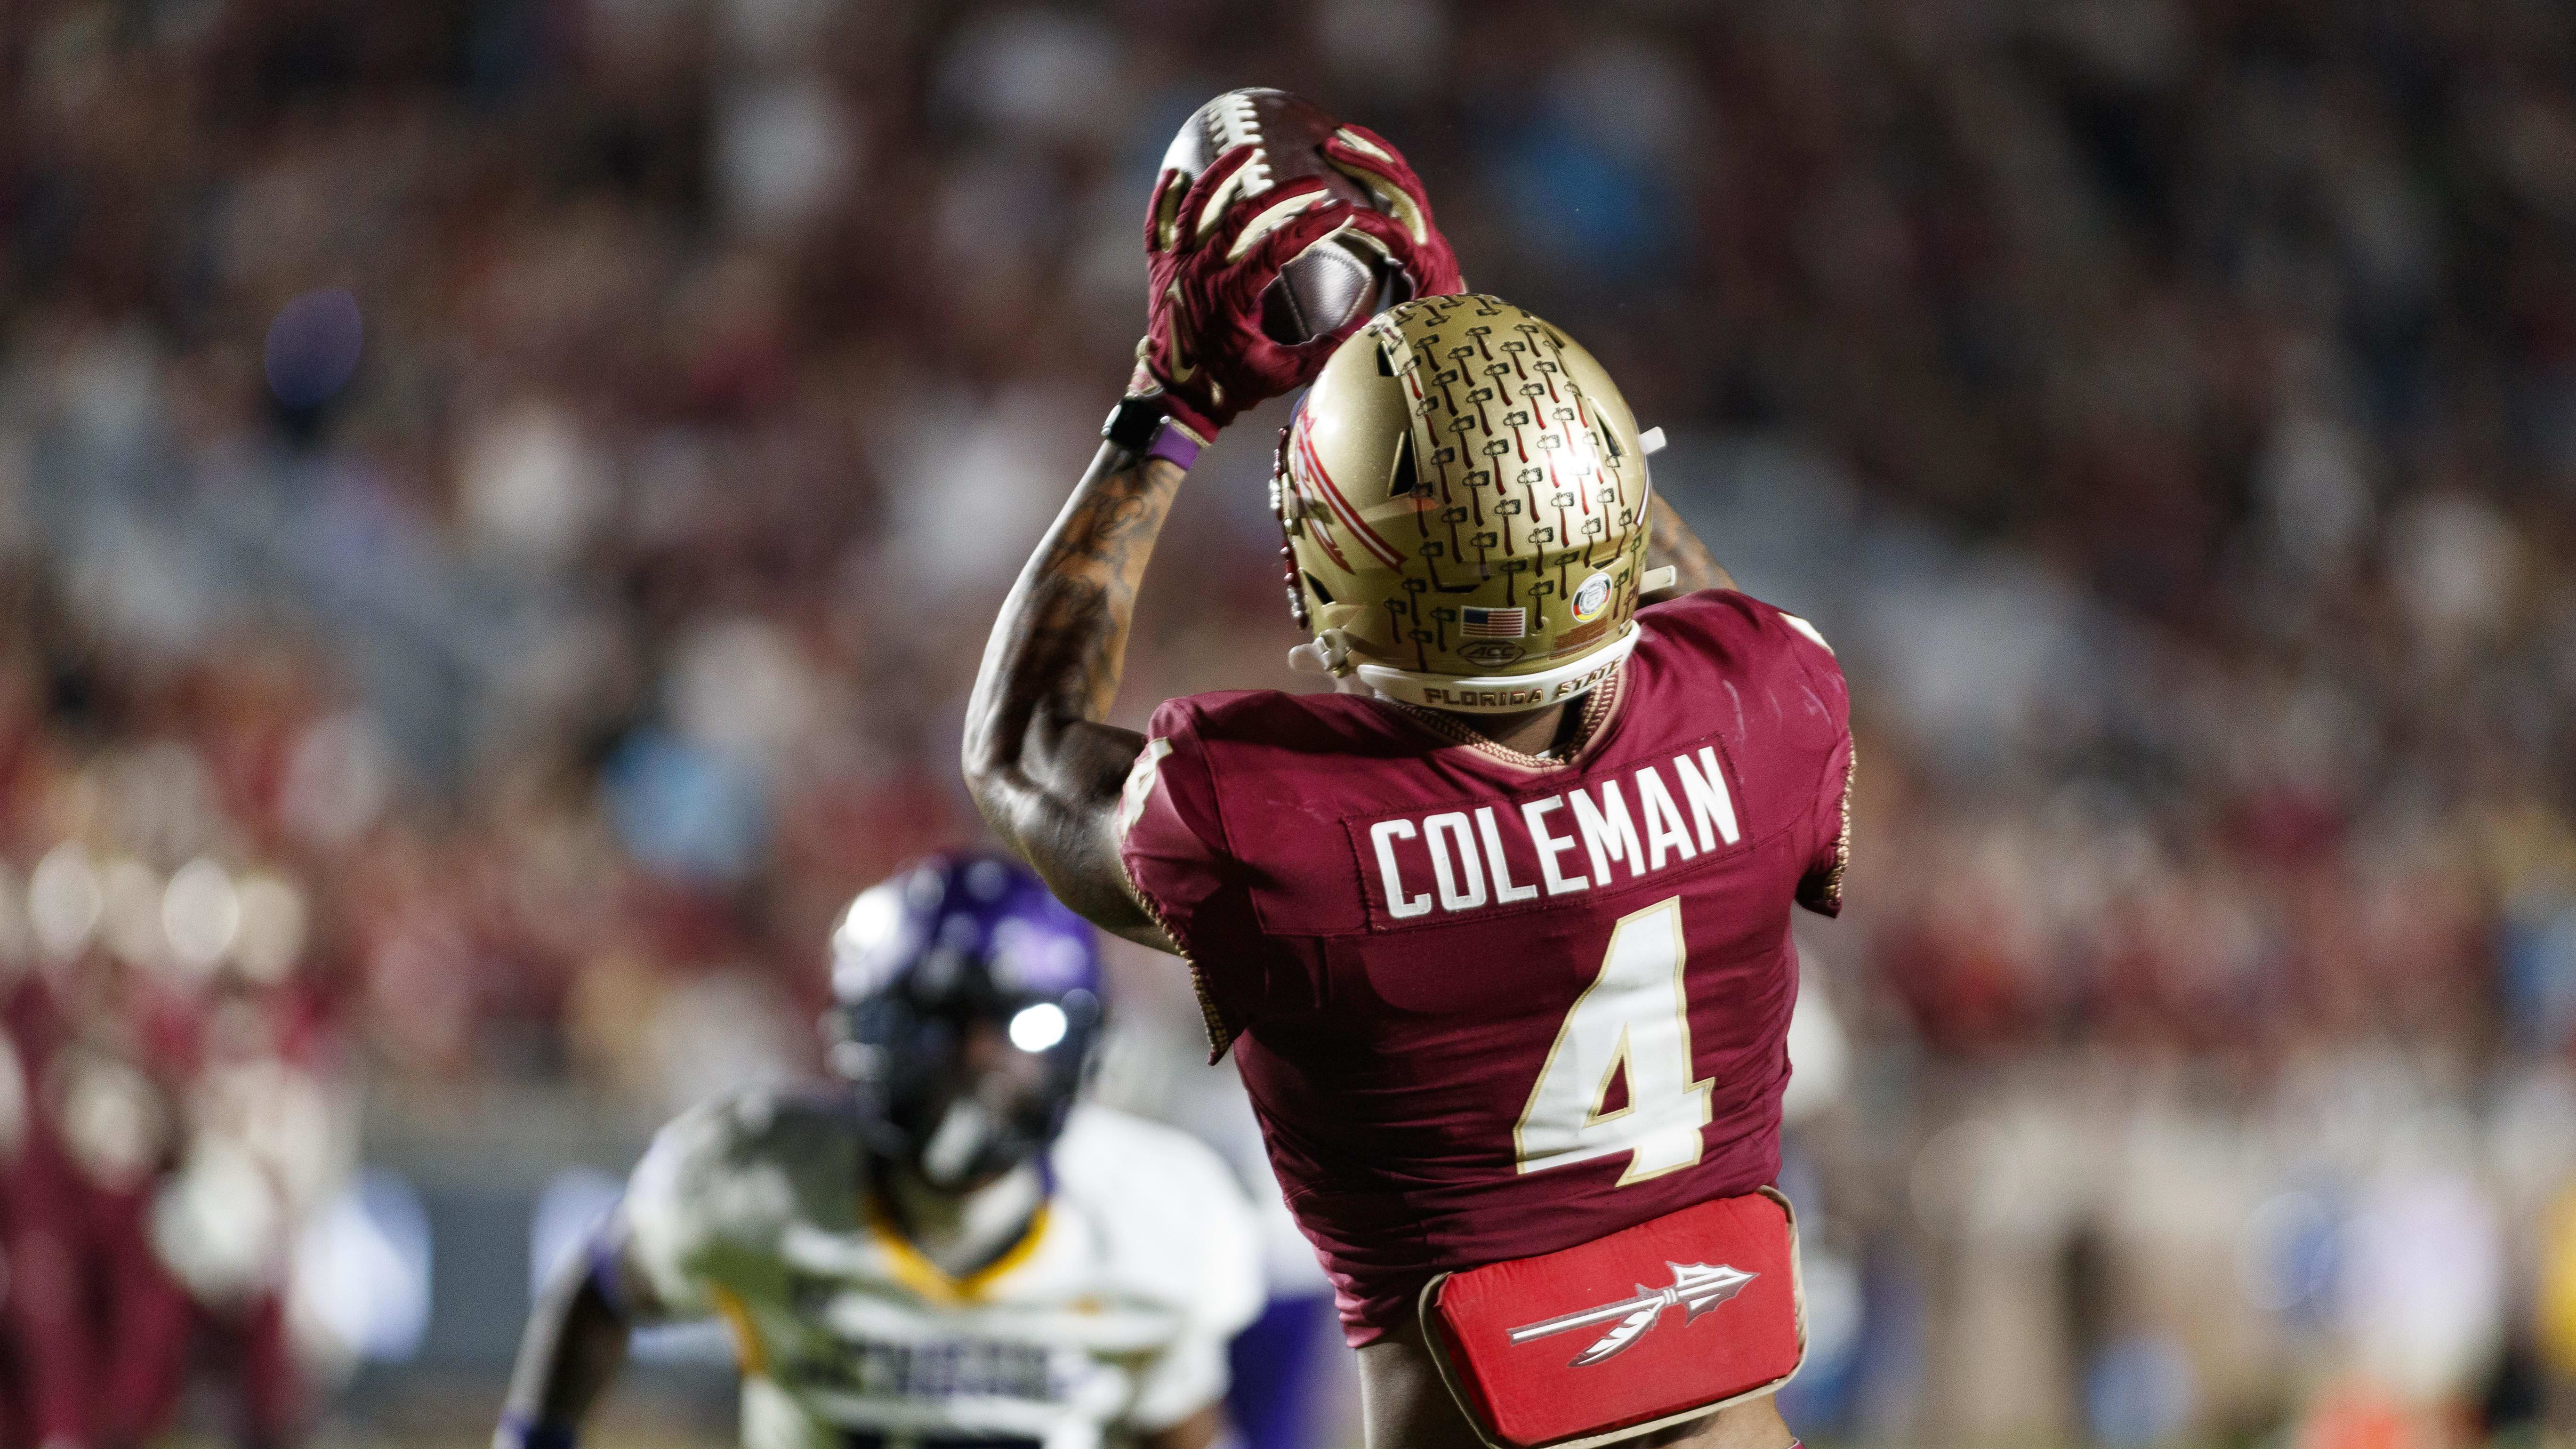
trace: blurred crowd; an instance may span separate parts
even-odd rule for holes
[[[1747,585],[1823,623],[1854,673],[1862,752],[1849,920],[1815,934],[1811,978],[1848,1037],[1797,1151],[1828,1334],[1802,1422],[1919,1442],[2059,1434],[2127,1444],[2289,1426],[2302,1445],[2452,1444],[2576,1422],[2576,592],[2560,571],[2576,547],[2576,15],[2546,0],[1992,0],[1448,5],[1419,0],[1021,6],[866,0],[24,0],[0,14],[0,942],[15,1071],[0,1074],[11,1312],[73,1314],[126,1436],[162,1412],[191,1324],[252,1360],[263,1434],[293,1422],[281,1242],[361,1155],[356,1096],[467,1115],[504,1086],[562,1083],[650,1119],[719,1086],[806,1069],[831,915],[894,862],[979,829],[955,782],[956,723],[995,602],[1089,452],[1141,324],[1140,209],[1167,138],[1199,101],[1238,83],[1286,85],[1397,140],[1426,179],[1471,280],[1567,324],[1677,442],[1657,476]],[[1123,712],[1195,689],[1288,683],[1260,419],[1208,454],[1148,586]]]

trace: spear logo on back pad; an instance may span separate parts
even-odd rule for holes
[[[1667,1307],[1684,1306],[1686,1324],[1735,1296],[1758,1275],[1722,1265],[1668,1263],[1675,1281],[1669,1286],[1658,1289],[1639,1284],[1633,1297],[1511,1329],[1508,1336],[1515,1345],[1601,1323],[1614,1323],[1611,1328],[1569,1363],[1576,1367],[1599,1363],[1627,1349],[1653,1327]]]

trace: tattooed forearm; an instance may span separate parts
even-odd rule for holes
[[[1651,530],[1646,563],[1649,569],[1671,566],[1677,570],[1676,586],[1670,591],[1653,596],[1657,598],[1673,597],[1710,588],[1734,589],[1735,583],[1725,569],[1717,564],[1704,544],[1659,491],[1650,496]]]
[[[1016,740],[1027,728],[1101,719],[1118,691],[1136,589],[1182,475],[1177,468],[1158,460],[1141,467],[1122,453],[1104,448],[1006,601],[989,644],[971,705],[967,758],[970,780],[981,764],[1005,764]]]
[[[1097,490],[1078,491],[1059,532],[1038,565],[1040,586],[1032,591],[1032,646],[1062,661],[1052,694],[1056,705],[1074,718],[1099,719],[1111,708],[1121,677],[1134,596],[1179,479],[1178,470],[1159,463],[1152,465],[1162,482],[1137,469],[1112,470]]]
[[[1105,446],[1006,600],[988,645],[968,710],[963,755],[965,777],[980,810],[1006,843],[1030,862],[1069,905],[1105,927],[1157,944],[1160,937],[1127,892],[1110,823],[1123,782],[1142,744],[1140,736],[1102,723],[1118,692],[1136,592],[1183,474],[1165,460],[1140,461]]]

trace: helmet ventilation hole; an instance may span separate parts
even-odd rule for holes
[[[1323,584],[1309,571],[1302,574],[1307,589],[1314,595],[1318,603],[1330,606],[1335,600]]]
[[[1411,437],[1409,433],[1399,440],[1389,486],[1389,498],[1413,495],[1420,489]]]

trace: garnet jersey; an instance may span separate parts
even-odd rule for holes
[[[1640,612],[1641,639],[1620,673],[1586,700],[1592,726],[1581,751],[1560,763],[1503,750],[1444,717],[1371,697],[1248,692],[1173,699],[1158,709],[1120,811],[1123,862],[1139,897],[1193,964],[1215,1049],[1233,1045],[1290,1207],[1336,1282],[1350,1341],[1363,1345],[1400,1320],[1432,1274],[1563,1249],[1706,1199],[1746,1192],[1772,1181],[1797,965],[1790,930],[1792,900],[1833,914],[1847,845],[1848,695],[1834,656],[1806,622],[1733,591],[1708,591]]]

